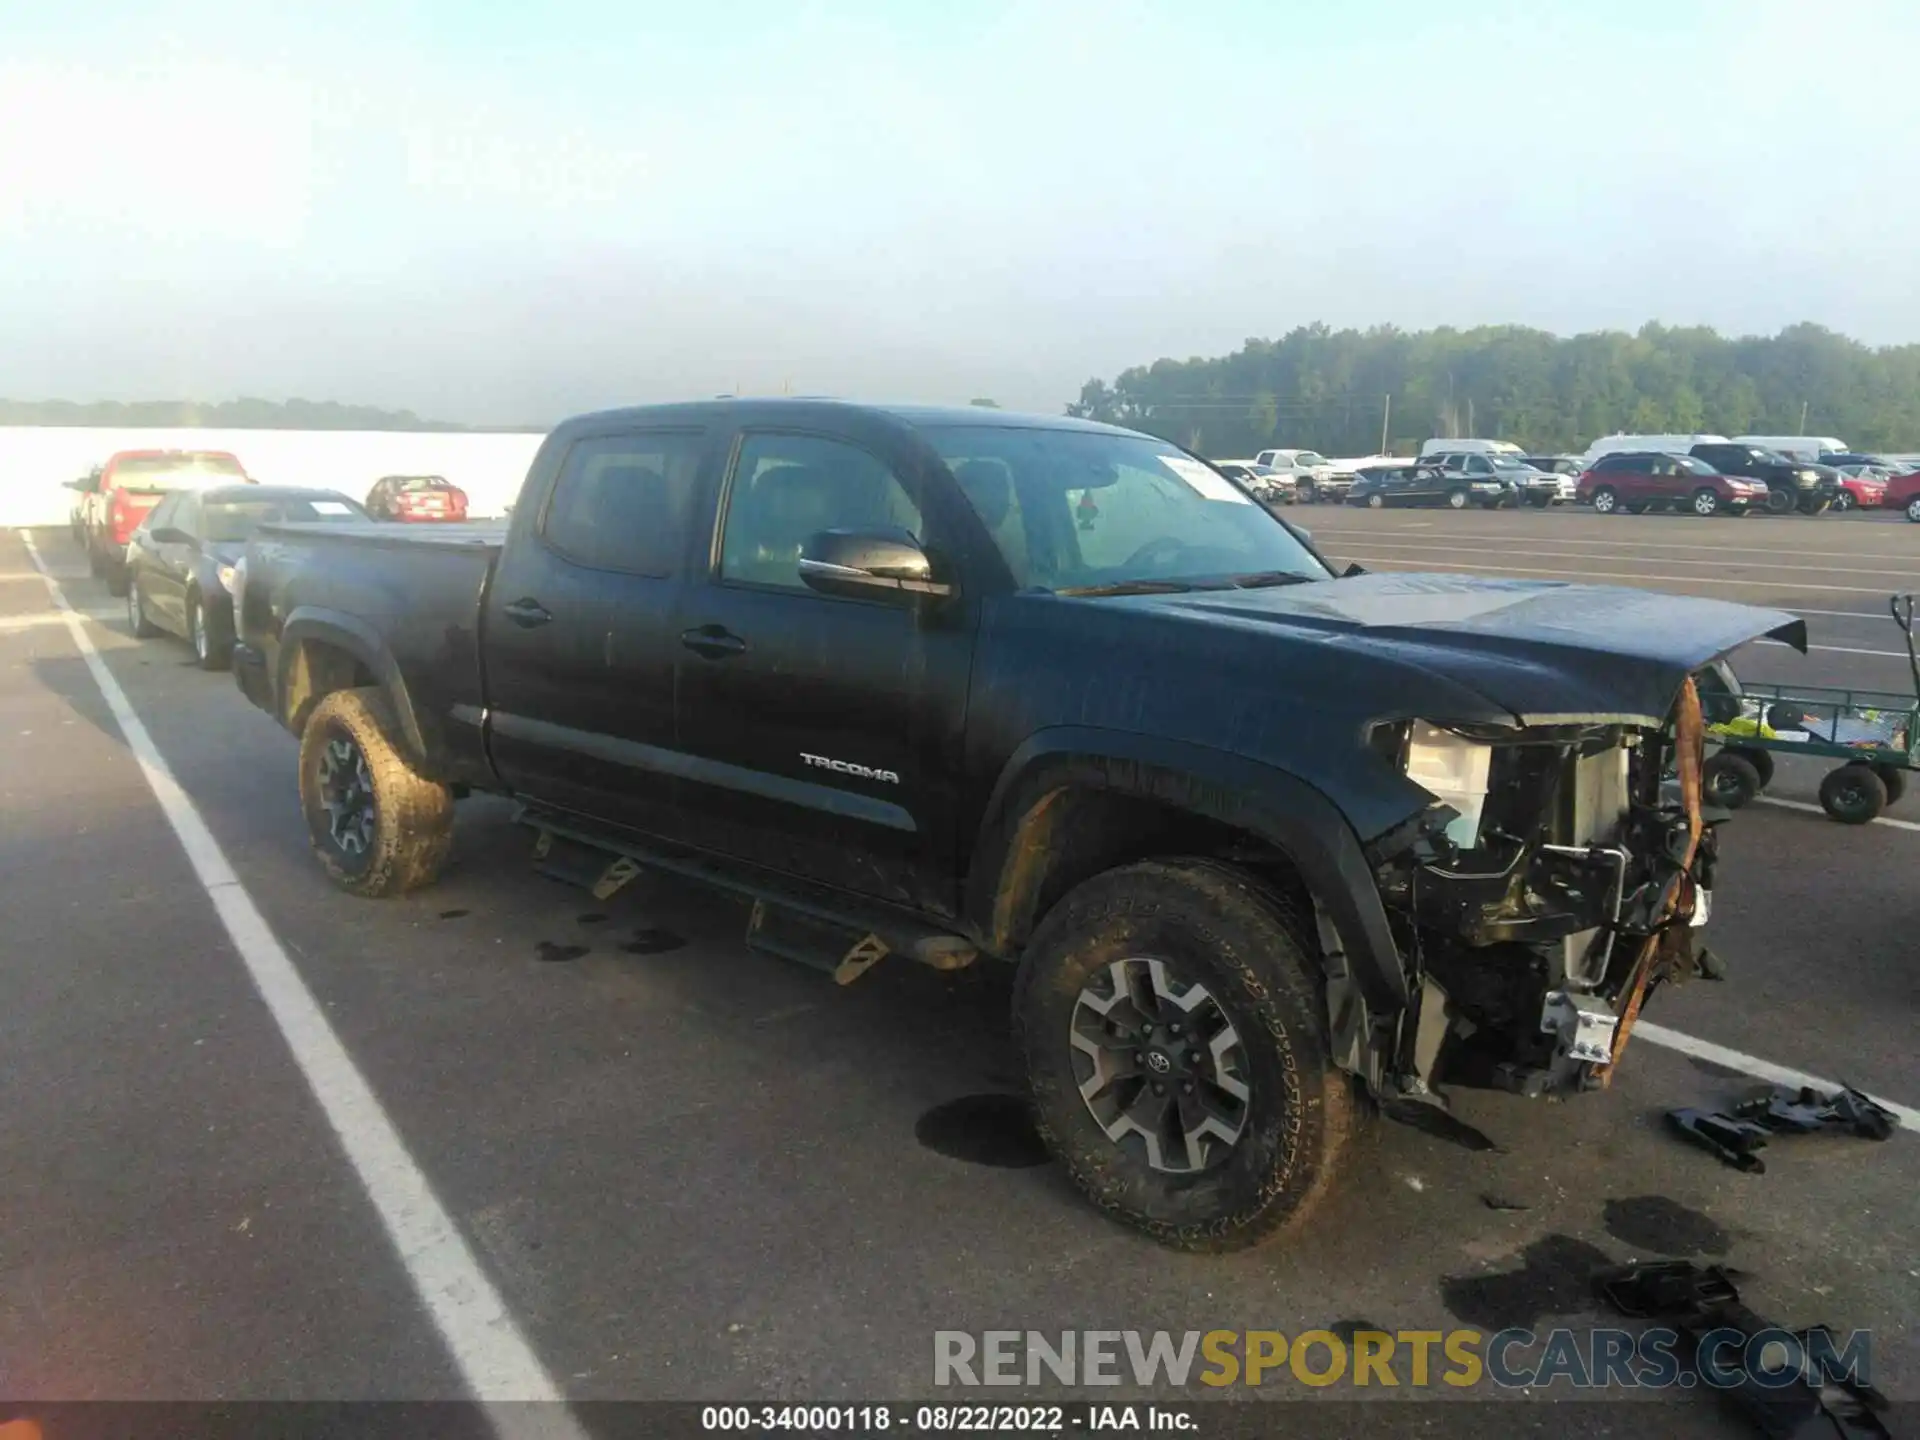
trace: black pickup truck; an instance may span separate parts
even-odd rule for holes
[[[1715,812],[1700,803],[1702,704],[1724,703],[1726,652],[1762,634],[1805,642],[1787,614],[1622,589],[1426,574],[1340,574],[1293,528],[1204,462],[1166,442],[1106,425],[1005,414],[780,400],[714,402],[603,413],[566,422],[544,442],[506,527],[269,526],[254,538],[241,571],[235,671],[242,690],[301,738],[298,784],[316,853],[335,882],[362,896],[390,895],[431,882],[447,853],[454,800],[473,789],[515,796],[539,862],[609,892],[640,867],[689,876],[752,897],[749,942],[850,978],[888,953],[946,969],[984,957],[1018,964],[1014,1009],[1038,1125],[1095,1204],[1171,1245],[1224,1250],[1283,1229],[1322,1191],[1363,1097],[1394,1113],[1444,1105],[1443,1079],[1538,1094],[1604,1085],[1647,992],[1707,967],[1695,940],[1713,885]]]

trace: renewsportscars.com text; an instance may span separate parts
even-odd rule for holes
[[[1871,1335],[1863,1330],[1839,1337],[1815,1330],[1809,1343],[1781,1328],[1750,1335],[1731,1329],[1709,1332],[1690,1365],[1679,1335],[1672,1329],[1558,1328],[1542,1332],[1510,1327],[1490,1334],[1476,1330],[1306,1331],[1291,1337],[1280,1331],[935,1331],[933,1379],[936,1386],[1206,1386],[1216,1388],[1273,1384],[1467,1388],[1489,1382],[1504,1388],[1531,1388],[1563,1381],[1573,1388],[1731,1388],[1749,1383],[1784,1388],[1821,1373],[1869,1386]]]

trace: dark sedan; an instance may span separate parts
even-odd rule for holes
[[[1438,505],[1462,510],[1470,505],[1492,506],[1500,504],[1507,490],[1498,480],[1450,472],[1435,464],[1370,467],[1359,470],[1345,498],[1348,504],[1372,507]]]
[[[248,484],[172,492],[148,514],[130,539],[127,553],[129,625],[137,639],[169,632],[190,640],[202,669],[221,670],[229,666],[234,638],[234,594],[239,585],[235,567],[244,553],[246,540],[258,526],[268,523],[348,521],[369,519],[361,504],[333,490]]]

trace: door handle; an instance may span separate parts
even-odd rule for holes
[[[721,659],[744,653],[748,647],[746,641],[716,623],[684,631],[680,639],[685,647],[706,658]]]
[[[502,606],[504,613],[517,624],[526,628],[532,628],[549,622],[553,617],[536,599],[524,598]]]

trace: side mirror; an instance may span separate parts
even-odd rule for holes
[[[195,537],[176,527],[167,526],[149,530],[151,541],[161,544],[177,544],[198,548],[198,543]]]
[[[84,477],[61,482],[62,487],[82,494],[91,493],[94,487],[90,478]]]
[[[900,530],[830,530],[814,533],[802,546],[797,568],[804,583],[815,592],[840,598],[910,600],[916,597],[946,597],[952,593],[952,585],[934,579],[930,559],[913,538]]]

